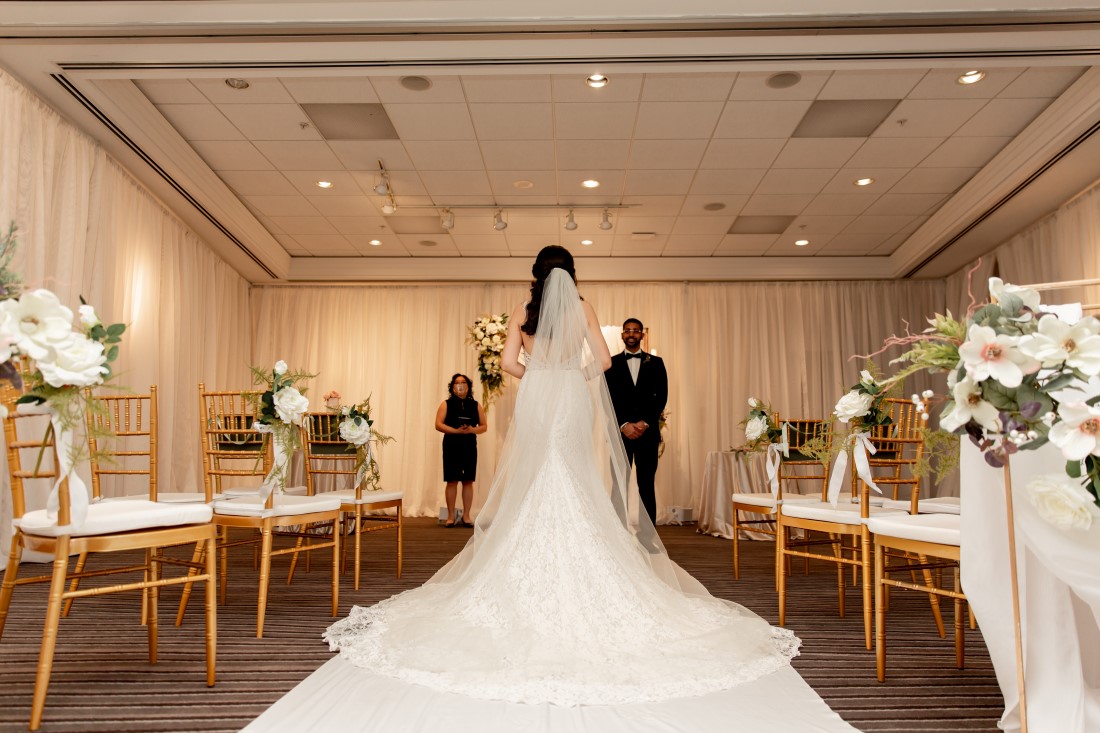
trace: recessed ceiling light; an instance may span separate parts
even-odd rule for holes
[[[530,189],[534,187],[535,183],[529,180],[524,180],[520,179],[513,182],[513,186],[518,189]]]
[[[585,82],[589,87],[596,88],[601,88],[605,86],[609,83],[609,79],[605,76],[601,74],[593,74],[586,78]]]
[[[810,242],[810,241],[806,239],[800,239],[795,241],[795,245],[798,246],[805,246],[811,243]]]
[[[593,244],[593,240],[587,239],[583,240],[581,240],[581,244],[584,246],[589,246]]]
[[[777,89],[783,89],[793,87],[801,81],[801,75],[796,72],[781,72],[771,75],[765,82],[767,86]]]
[[[379,246],[383,243],[381,241],[376,239],[371,239],[373,240],[369,240],[369,244],[373,246]]]
[[[967,85],[976,83],[985,78],[985,72],[978,70],[971,70],[964,73],[957,78],[957,83]]]
[[[412,91],[424,91],[428,89],[432,86],[431,80],[422,76],[405,76],[400,78],[400,83],[402,87]]]
[[[323,189],[327,189],[332,187],[333,183],[330,181],[321,180],[316,182],[316,186]]]
[[[593,179],[589,179],[582,181],[581,185],[586,188],[596,188],[600,186],[600,181]]]
[[[861,186],[866,186],[870,185],[875,182],[875,179],[868,177],[864,177],[854,181],[854,185]]]
[[[244,79],[234,78],[229,78],[224,80],[224,83],[231,88],[238,90],[244,90],[250,88],[250,83]]]

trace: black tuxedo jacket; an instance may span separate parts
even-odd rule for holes
[[[667,403],[668,389],[667,373],[663,361],[659,357],[643,352],[636,385],[632,380],[625,352],[613,356],[611,366],[604,374],[619,425],[642,420],[650,426],[643,437],[658,436],[660,415]]]

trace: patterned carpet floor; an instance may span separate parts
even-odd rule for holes
[[[49,733],[101,731],[237,731],[332,656],[319,636],[330,622],[328,556],[321,550],[310,573],[301,572],[286,586],[287,558],[276,559],[263,639],[255,639],[256,576],[247,547],[230,553],[229,602],[218,609],[218,681],[214,689],[205,687],[202,600],[194,596],[182,628],[171,625],[180,589],[162,591],[158,664],[148,664],[146,635],[139,623],[140,602],[136,592],[76,600],[71,617],[63,619],[42,730]],[[955,669],[949,603],[944,605],[949,638],[938,638],[925,594],[895,591],[888,620],[887,683],[876,682],[874,653],[864,650],[858,588],[847,588],[847,618],[837,617],[834,571],[831,566],[812,564],[808,576],[798,566],[791,580],[787,623],[804,641],[794,667],[834,710],[861,731],[903,732],[994,731],[1003,703],[980,632],[967,631],[967,669]],[[363,583],[356,593],[347,574],[340,587],[340,615],[355,605],[368,605],[423,582],[464,546],[471,530],[441,528],[431,519],[406,521],[404,574],[395,579],[394,532],[372,532],[365,538]],[[733,580],[730,541],[697,534],[691,526],[660,528],[670,555],[717,596],[737,601],[775,624],[778,606],[772,579],[773,545],[766,542],[742,542],[742,579]],[[46,584],[17,587],[0,648],[0,731],[26,731],[46,600]],[[20,576],[49,572],[46,565],[23,565]]]

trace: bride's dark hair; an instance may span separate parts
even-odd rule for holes
[[[526,319],[520,330],[530,335],[535,335],[537,328],[544,284],[551,271],[556,268],[564,269],[576,283],[573,255],[566,248],[556,245],[550,245],[543,248],[538,254],[532,267],[532,274],[535,279],[532,283],[530,292],[531,296],[526,306]]]

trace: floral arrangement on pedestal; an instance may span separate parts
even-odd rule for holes
[[[356,405],[336,408],[341,418],[339,425],[339,434],[342,439],[356,448],[355,480],[354,489],[363,484],[365,491],[380,491],[380,467],[373,448],[374,444],[383,445],[395,441],[393,437],[382,434],[375,429],[369,397]]]
[[[503,390],[504,376],[501,361],[501,357],[507,332],[508,315],[504,313],[497,315],[488,315],[480,317],[469,329],[468,341],[478,353],[478,372],[482,387],[482,404],[487,410]]]
[[[316,375],[303,371],[290,371],[284,361],[278,360],[270,371],[256,367],[251,367],[254,385],[267,387],[258,398],[250,394],[249,398],[254,399],[255,417],[252,428],[264,436],[264,442],[271,438],[274,456],[272,466],[260,488],[260,496],[266,500],[272,492],[281,493],[285,490],[290,458],[301,447],[300,428],[309,409],[309,402],[299,385]]]

